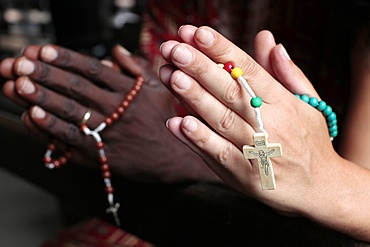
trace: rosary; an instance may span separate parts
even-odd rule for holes
[[[255,145],[254,147],[246,145],[243,146],[244,159],[257,159],[262,190],[276,190],[276,185],[275,178],[270,158],[275,157],[282,157],[282,148],[280,143],[268,143],[268,134],[264,128],[260,108],[262,104],[262,99],[255,94],[243,76],[243,71],[239,68],[236,67],[230,62],[223,64],[223,67],[227,72],[231,74],[232,78],[238,81],[248,93],[251,98],[250,103],[254,109],[256,121],[258,126],[258,130],[254,135],[254,141]],[[296,97],[311,105],[313,107],[322,112],[326,119],[329,128],[329,132],[331,140],[338,135],[337,118],[331,107],[327,105],[324,101],[320,101],[316,98],[305,95],[300,95],[296,94]]]
[[[100,134],[105,128],[111,125],[116,121],[123,115],[130,105],[142,88],[144,81],[143,76],[137,76],[135,83],[129,92],[114,112],[108,117],[106,117],[104,121],[98,125],[98,127],[92,130],[87,126],[87,122],[91,115],[91,111],[89,110],[86,112],[80,124],[80,130],[87,136],[92,136],[92,137],[96,143],[96,146],[99,157],[100,169],[101,169],[109,206],[106,210],[107,213],[112,213],[114,219],[117,226],[120,226],[120,221],[118,215],[119,203],[115,203],[113,194],[114,188],[111,182],[111,174],[107,156],[106,156],[104,147],[104,143]],[[57,159],[53,159],[52,155],[56,148],[56,142],[50,142],[44,156],[44,163],[47,168],[51,169],[58,168],[63,165],[67,164],[67,163],[71,157],[72,151],[73,150],[69,149],[64,154]]]

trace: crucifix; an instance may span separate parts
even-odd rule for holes
[[[120,204],[118,203],[113,204],[115,205],[111,204],[106,210],[107,213],[112,213],[116,224],[118,226],[120,226],[120,221],[118,215],[118,210],[120,206]]]
[[[269,144],[267,140],[267,133],[255,133],[254,136],[255,147],[245,145],[243,148],[244,157],[247,159],[257,159],[258,163],[259,172],[261,181],[261,185],[263,190],[273,190],[276,188],[276,184],[273,169],[270,158],[273,157],[278,157],[282,156],[282,149],[280,143],[273,143]]]

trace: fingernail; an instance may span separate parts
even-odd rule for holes
[[[32,118],[41,119],[42,119],[46,116],[46,112],[41,108],[37,106],[34,106],[32,109],[31,114]]]
[[[27,113],[27,111],[24,111],[21,115],[21,121],[24,122],[25,117]]]
[[[178,30],[178,35],[180,35],[180,31],[184,25],[181,25]]]
[[[113,65],[112,61],[108,60],[101,60],[101,64],[102,64],[107,67],[112,68],[113,66]]]
[[[127,49],[120,45],[118,45],[118,47],[121,53],[122,53],[127,56],[131,56],[131,51],[130,53]]]
[[[193,119],[189,118],[185,118],[183,121],[183,125],[182,125],[184,129],[188,131],[193,133],[194,132],[198,129],[198,124]]]
[[[35,88],[34,84],[32,83],[28,77],[24,77],[24,78],[20,87],[18,91],[18,93],[22,95],[26,95],[34,93],[36,89]]]
[[[284,46],[282,44],[281,46],[281,50],[284,56],[289,60],[291,60],[291,59]]]
[[[58,54],[57,50],[53,47],[49,45],[47,45],[43,47],[41,51],[41,56],[42,60],[47,62],[51,62],[57,59],[58,55]]]
[[[21,56],[22,56],[27,46],[24,46],[20,49],[19,54]]]
[[[213,45],[215,40],[215,37],[212,32],[211,32],[206,28],[200,28],[198,33],[197,34],[197,38],[200,43],[207,47]]]
[[[179,63],[183,65],[186,65],[190,63],[193,59],[193,53],[187,48],[183,45],[180,45],[175,48],[175,51],[173,55],[173,59]]]
[[[35,68],[35,67],[34,63],[24,57],[22,57],[21,60],[18,65],[17,74],[20,75],[29,75],[33,73]]]
[[[187,75],[182,72],[179,72],[177,76],[174,81],[174,85],[178,88],[182,90],[187,90],[191,87],[191,83],[192,84],[190,79]]]
[[[169,123],[171,119],[170,117],[169,120],[168,118],[165,124],[166,128],[169,128]]]

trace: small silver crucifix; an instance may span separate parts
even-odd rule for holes
[[[247,159],[257,159],[258,163],[262,189],[265,190],[273,190],[276,188],[276,184],[273,169],[270,158],[273,157],[278,157],[282,156],[282,149],[280,143],[275,143],[269,144],[267,141],[267,133],[255,133],[254,135],[255,147],[245,145],[243,148],[244,157]]]
[[[120,206],[120,204],[118,203],[113,204],[115,205],[111,204],[111,206],[106,209],[106,213],[112,213],[116,224],[118,226],[120,226],[120,221],[118,215],[118,213],[117,213]]]

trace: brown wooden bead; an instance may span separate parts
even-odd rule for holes
[[[104,143],[102,142],[97,142],[96,145],[97,148],[100,149],[104,147]]]
[[[104,171],[102,175],[104,179],[105,178],[111,178],[111,172],[109,171]]]
[[[118,120],[120,115],[116,112],[115,112],[111,114],[111,119],[114,121]]]
[[[99,157],[99,160],[101,164],[106,163],[107,163],[108,160],[106,156],[101,156],[103,157]]]
[[[106,193],[109,194],[114,192],[114,188],[111,186],[107,186],[105,189]]]
[[[108,116],[105,120],[105,122],[107,125],[108,126],[112,125],[113,122],[111,118],[109,117]]]
[[[108,169],[110,169],[108,164],[106,163],[105,163],[100,166],[102,167],[100,167],[103,172],[108,171],[110,170]]]
[[[53,163],[55,168],[59,168],[61,164],[59,160],[55,160]]]

